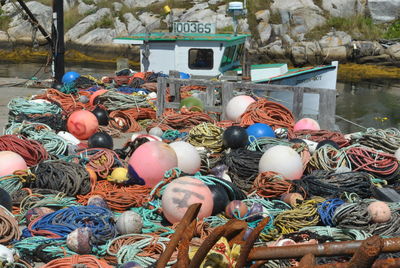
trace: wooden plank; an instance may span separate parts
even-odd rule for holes
[[[165,106],[165,105],[166,99],[165,101],[166,95],[167,79],[163,77],[158,77],[157,80],[157,117],[160,117],[163,113]]]
[[[214,106],[215,104],[215,96],[214,91],[215,87],[213,86],[207,86],[206,91],[206,100],[205,105],[208,106]]]
[[[221,92],[222,90],[222,108],[221,106],[222,111],[221,120],[225,120],[227,119],[225,110],[229,101],[229,100],[233,98],[233,92],[234,86],[232,82],[226,82],[222,84]]]
[[[180,92],[178,84],[173,82],[170,82],[172,80],[169,80],[169,83],[170,95],[171,96],[173,101],[181,102],[180,101]],[[169,70],[169,77],[172,78],[180,78],[180,75],[178,71]]]
[[[303,107],[304,93],[304,89],[303,87],[302,87],[297,88],[293,93],[293,108],[292,112],[296,120],[298,120],[302,118],[303,116]]]
[[[318,121],[321,127],[321,129],[331,130],[335,129],[335,124],[336,102],[336,91],[334,90],[325,89],[320,92],[319,101],[319,116]]]

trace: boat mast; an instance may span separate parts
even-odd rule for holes
[[[52,38],[53,42],[52,43],[52,55],[53,53],[52,67],[54,83],[61,83],[62,78],[65,72],[64,61],[65,46],[64,43],[64,23],[63,4],[63,0],[53,0],[53,9]]]

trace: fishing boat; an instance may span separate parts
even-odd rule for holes
[[[228,73],[240,80],[242,76],[241,60],[244,54],[246,39],[250,36],[246,34],[238,34],[236,17],[243,13],[243,2],[230,2],[228,10],[234,17],[234,34],[218,34],[215,29],[215,25],[211,23],[193,22],[173,22],[172,32],[163,32],[141,33],[129,36],[114,38],[113,43],[117,44],[138,45],[140,49],[140,66],[142,72],[150,71],[168,73],[172,70],[181,72],[181,78],[215,78],[224,79]],[[327,89],[336,89],[338,62],[333,62],[329,65],[289,69],[287,63],[277,64],[250,65],[250,80],[255,83],[261,83]],[[304,113],[311,114],[318,112],[318,95],[309,94],[304,97]],[[270,96],[286,103],[291,103],[291,96],[286,92],[275,92]]]

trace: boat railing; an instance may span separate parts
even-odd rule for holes
[[[206,91],[198,96],[203,100],[205,112],[215,112],[221,115],[220,120],[226,119],[225,113],[225,109],[230,99],[234,97],[236,93],[241,93],[256,94],[258,96],[268,97],[271,92],[279,92],[286,91],[293,94],[291,110],[296,120],[306,117],[314,118],[318,121],[322,129],[331,130],[336,130],[335,120],[336,98],[336,90],[332,89],[326,89],[264,84],[258,84],[250,82],[239,82],[217,81],[202,79],[183,79],[168,77],[159,77],[157,83],[157,116],[161,116],[165,108],[179,109],[181,98],[181,86],[201,86],[206,87]],[[319,94],[319,107],[317,113],[311,114],[303,114],[304,93]],[[169,95],[172,101],[167,101],[167,91]]]

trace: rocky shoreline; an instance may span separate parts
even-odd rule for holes
[[[239,31],[252,34],[247,44],[252,63],[279,62],[287,62],[296,66],[328,63],[333,60],[338,60],[342,63],[349,62],[393,66],[400,67],[400,40],[365,40],[349,32],[331,29],[317,39],[308,38],[309,33],[326,24],[329,18],[336,17],[350,18],[360,15],[368,15],[376,24],[389,23],[397,20],[400,13],[400,0],[321,0],[294,1],[284,0],[270,0],[249,10],[248,16],[239,20]],[[138,59],[139,53],[137,49],[126,45],[114,45],[111,40],[115,37],[166,28],[168,17],[157,13],[158,8],[167,2],[158,0],[145,1],[129,0],[108,2],[101,0],[65,0],[64,5],[66,30],[65,37],[67,50],[75,50],[95,58],[108,59],[127,57],[134,61]],[[7,29],[0,30],[0,47],[5,51],[12,51],[17,48],[32,47],[37,50],[43,50],[44,39],[19,11],[17,6],[11,2],[7,2],[1,9],[0,17],[8,16],[9,21]],[[172,9],[175,21],[198,21],[215,23],[219,33],[231,29],[232,19],[226,12],[226,1],[217,0],[203,1],[185,1],[185,7]],[[43,27],[50,33],[52,8],[42,3],[46,1],[31,1],[26,3]],[[70,13],[76,15],[72,22]]]

